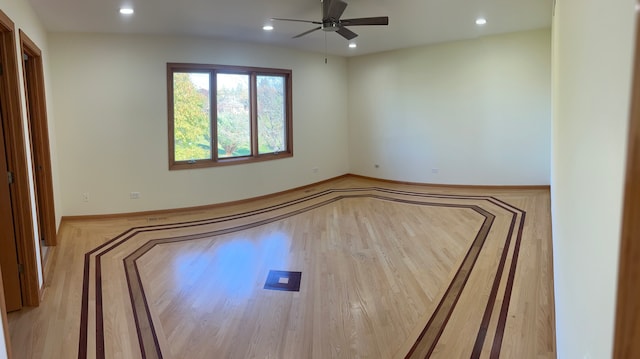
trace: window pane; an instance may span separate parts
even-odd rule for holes
[[[192,161],[204,159],[211,159],[211,138],[209,73],[183,73],[177,72],[173,74],[174,116],[174,161]]]
[[[280,76],[257,76],[257,102],[258,124],[258,154],[268,153],[281,152],[286,150],[285,133],[285,84],[284,77]]]
[[[241,74],[227,74],[219,73],[217,76],[217,117],[218,155],[221,158],[247,156],[251,155],[251,133],[249,99],[249,76]]]

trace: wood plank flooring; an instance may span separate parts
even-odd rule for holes
[[[460,358],[555,358],[555,345],[549,191],[532,189],[504,190],[450,188],[400,184],[349,176],[246,203],[204,209],[110,219],[65,220],[60,228],[59,245],[51,250],[43,305],[8,315],[14,358]],[[302,272],[299,292],[263,289],[269,270]]]

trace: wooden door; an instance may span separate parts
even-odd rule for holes
[[[29,134],[32,158],[36,204],[36,212],[38,221],[39,237],[48,246],[56,246],[56,233],[53,188],[50,154],[44,81],[44,75],[41,50],[21,29],[19,33],[23,59],[25,97],[27,104],[27,117],[29,125]]]
[[[34,108],[31,95],[31,90],[33,86],[33,80],[31,75],[32,71],[28,55],[25,53],[23,56],[23,68],[25,92],[25,98],[27,106],[27,118],[29,122],[29,136],[31,147],[31,154],[34,177],[34,196],[36,200],[35,212],[36,212],[38,236],[41,242],[45,240],[45,235],[43,232],[44,225],[43,216],[41,211],[42,205],[42,198],[41,193],[42,183],[41,174],[43,167],[38,159],[38,146],[37,141],[34,141],[33,126],[34,119],[33,118]]]
[[[15,245],[17,249],[18,262],[21,266],[20,278],[22,305],[27,306],[38,306],[40,301],[39,293],[40,287],[38,272],[34,227],[32,213],[30,186],[25,136],[23,128],[20,94],[20,83],[18,73],[18,60],[16,42],[15,24],[0,8],[0,74],[0,102],[2,106],[2,128],[3,134],[0,138],[4,142],[0,146],[3,150],[4,155],[0,156],[6,164],[0,168],[0,187],[5,186],[7,173],[4,167],[8,168],[14,175],[14,182],[10,186],[10,193],[11,207],[0,201],[0,208],[7,210],[11,209],[13,220],[13,231],[15,235]],[[6,250],[2,246],[2,232],[0,229],[0,253],[8,257],[11,252]],[[3,214],[0,218],[11,218]],[[6,273],[3,278],[10,277]],[[5,272],[12,269],[4,268]]]
[[[16,245],[10,189],[13,182],[8,170],[6,152],[4,130],[2,124],[2,105],[0,102],[0,265],[3,269],[2,274],[2,279],[6,303],[7,311],[21,310],[22,304],[20,278]]]

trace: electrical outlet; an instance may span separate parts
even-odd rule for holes
[[[130,192],[130,199],[139,199],[141,196],[140,192]]]
[[[88,202],[89,200],[89,196],[88,192],[85,192],[81,194],[82,202]]]
[[[313,173],[318,173],[319,169],[318,167],[313,167],[312,170]]]
[[[431,172],[433,173],[431,174],[437,174],[439,173],[439,169],[437,168],[432,168]]]

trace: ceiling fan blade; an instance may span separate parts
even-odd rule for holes
[[[323,19],[327,18],[329,11],[330,5],[331,7],[331,1],[333,0],[322,0],[322,19]]]
[[[271,20],[282,21],[286,21],[299,22],[317,24],[322,24],[322,23],[317,21],[301,20],[297,19],[279,18],[271,18]]]
[[[340,20],[340,24],[344,26],[350,26],[373,25],[388,25],[388,17],[384,16],[385,17],[378,17],[360,18],[348,19]]]
[[[318,30],[322,28],[320,27],[316,27],[316,28],[306,31],[293,37],[294,38],[298,38],[313,32]]]
[[[348,40],[350,40],[358,36],[357,34],[350,30],[344,27],[340,27],[336,32]]]
[[[327,12],[324,17],[323,15],[323,20],[327,19],[331,19],[338,20],[345,10],[347,6],[347,3],[341,0],[332,0],[328,3],[329,7]]]

